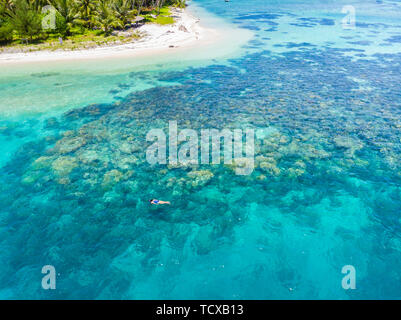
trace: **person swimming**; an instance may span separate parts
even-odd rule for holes
[[[170,202],[168,201],[163,201],[155,199],[151,199],[148,201],[152,204],[158,205],[161,204],[169,204],[170,206]]]

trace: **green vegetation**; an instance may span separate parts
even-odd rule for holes
[[[170,6],[185,7],[185,0],[0,0],[0,47],[34,50],[63,48],[68,49],[82,48],[111,43],[124,43],[140,36],[135,32],[129,32],[121,36],[112,31],[118,30],[123,31],[135,26],[140,17],[144,18],[142,22],[156,23],[164,25],[174,23],[174,19],[171,17]]]
[[[165,25],[174,23],[174,19],[170,16],[172,14],[171,13],[168,7],[164,7],[158,10],[153,10],[149,13],[145,15],[144,16],[146,20],[146,21],[159,24],[161,25]]]

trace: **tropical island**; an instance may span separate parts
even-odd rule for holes
[[[185,0],[38,0],[0,0],[0,52],[3,56],[8,54],[25,53],[41,51],[66,51],[87,49],[136,43],[143,47],[144,39],[152,40],[152,32],[162,42],[169,44],[160,35],[177,31],[191,33],[191,24],[198,22],[195,18],[185,14]],[[168,30],[164,28],[175,25],[177,30]],[[199,32],[197,32],[196,38],[199,38]],[[175,47],[171,43],[168,47]]]

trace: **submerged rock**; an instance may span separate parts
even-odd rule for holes
[[[301,176],[305,173],[305,170],[298,168],[289,168],[288,171],[288,176],[291,178],[295,178]]]
[[[276,176],[280,175],[281,171],[276,165],[274,162],[261,162],[259,165],[260,169],[261,169],[265,172],[272,176]]]
[[[139,150],[139,148],[131,142],[124,142],[120,144],[119,148],[123,153],[130,154],[134,152]]]
[[[196,171],[192,171],[187,174],[188,178],[192,179],[191,180],[187,182],[193,187],[204,186],[207,182],[213,178],[214,174],[209,170],[200,170]]]
[[[60,140],[56,143],[55,150],[61,154],[66,154],[74,151],[78,149],[86,144],[86,140],[82,137],[79,136],[75,137],[66,136]]]
[[[42,175],[40,171],[38,171],[30,170],[23,176],[21,182],[26,185],[34,184],[35,183],[40,179]]]
[[[175,163],[169,163],[167,166],[167,168],[171,170],[172,169],[176,169],[181,168],[186,169],[191,168],[195,168],[199,166],[199,164],[197,159],[193,159],[193,160],[184,161]]]
[[[45,156],[41,156],[34,161],[31,166],[32,168],[38,170],[36,169],[41,169],[49,167],[53,158],[51,157]]]
[[[69,175],[72,170],[79,165],[78,164],[77,159],[69,156],[63,156],[58,158],[52,162],[52,168],[55,174],[59,176],[65,176]]]
[[[101,161],[101,156],[97,151],[93,150],[84,150],[83,152],[78,155],[78,159],[83,163],[86,164],[90,164],[94,162]]]
[[[208,254],[213,248],[215,244],[214,241],[213,233],[213,229],[210,225],[205,227],[201,228],[196,235],[193,241],[193,245],[195,246],[196,250],[199,255],[206,254]]]
[[[122,157],[121,156],[114,160],[114,165],[120,169],[124,170],[129,169],[134,165],[138,163],[139,159],[133,155],[130,156]]]
[[[347,149],[347,155],[351,157],[354,157],[355,152],[363,148],[363,143],[359,140],[355,138],[352,138],[348,136],[337,136],[333,138],[333,140],[334,144],[339,148],[343,148]]]
[[[235,158],[233,159],[231,164],[226,164],[225,166],[229,168],[235,172],[244,168],[249,168],[253,169],[255,164],[253,159],[245,157],[241,157],[243,158]]]
[[[295,162],[295,166],[299,168],[304,169],[306,168],[306,165],[302,160],[298,160]]]
[[[65,177],[59,179],[56,181],[60,184],[65,185],[70,184],[70,179]]]
[[[105,174],[103,178],[102,187],[105,189],[110,189],[116,184],[122,180],[124,176],[124,174],[119,171],[115,169],[113,169]]]

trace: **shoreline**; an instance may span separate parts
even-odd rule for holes
[[[194,46],[215,43],[222,37],[222,33],[215,29],[206,28],[200,24],[200,19],[189,13],[187,9],[171,8],[172,16],[175,20],[174,24],[169,25],[147,24],[134,29],[144,35],[139,39],[128,43],[103,46],[92,48],[72,50],[43,50],[28,52],[4,53],[0,53],[0,65],[6,65],[28,63],[58,61],[89,60],[100,58],[127,57],[149,56],[167,52],[172,52],[185,48],[189,48]]]
[[[184,17],[173,24],[163,26],[151,24],[143,26],[149,28],[148,37],[144,37],[144,41],[128,44],[69,51],[42,51],[23,53],[0,54],[0,85],[6,84],[0,91],[0,113],[2,117],[12,118],[24,114],[33,114],[53,112],[57,113],[73,108],[96,103],[112,103],[116,98],[108,92],[124,82],[132,83],[130,72],[143,72],[151,74],[168,71],[181,71],[193,67],[201,67],[213,64],[228,64],[230,59],[240,56],[247,50],[244,46],[254,35],[250,30],[238,28],[235,25],[192,3],[179,14]],[[130,87],[130,91],[146,90],[157,85],[167,85],[166,81],[162,83],[151,77],[147,80],[141,81]],[[188,23],[187,31],[168,32],[172,27],[175,31],[180,27],[182,19]],[[121,95],[127,92],[123,88]],[[158,31],[150,33],[154,29]]]

